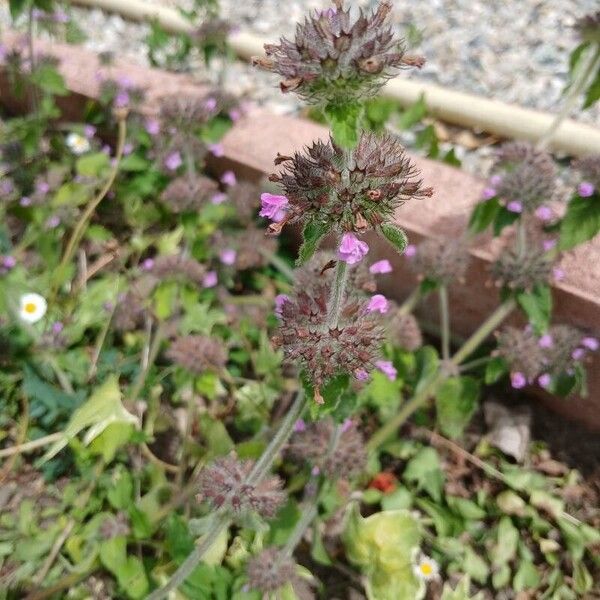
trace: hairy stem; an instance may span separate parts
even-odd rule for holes
[[[335,276],[328,305],[328,327],[331,329],[336,329],[337,327],[342,307],[345,299],[346,287],[348,276],[348,267],[346,262],[341,260],[337,261]]]
[[[249,474],[245,483],[249,485],[255,484],[261,480],[270,469],[277,456],[291,435],[295,423],[302,413],[306,405],[306,399],[302,389],[297,394],[296,398],[271,441]],[[230,520],[226,513],[217,513],[211,526],[202,539],[200,543],[181,565],[165,585],[148,596],[146,600],[161,600],[174,590],[191,574],[222,531],[229,526]]]
[[[595,44],[589,51],[586,60],[580,68],[564,100],[563,106],[559,113],[558,113],[548,129],[540,139],[537,145],[538,149],[546,149],[552,140],[554,135],[573,108],[581,94],[587,87],[592,77],[594,77],[600,67],[600,44]]]
[[[448,376],[448,370],[438,369],[437,373],[433,375],[428,383],[410,400],[404,404],[396,414],[376,431],[367,444],[367,448],[371,451],[375,450],[388,440],[400,426],[435,393],[439,386]],[[453,365],[458,366],[499,326],[516,307],[516,301],[511,298],[500,305],[477,330],[463,345],[451,359]]]
[[[448,291],[446,285],[441,285],[439,289],[439,305],[441,324],[442,353],[442,357],[445,362],[450,358],[450,317],[449,312]]]

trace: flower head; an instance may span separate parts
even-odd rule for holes
[[[510,375],[511,383],[512,387],[516,389],[520,389],[526,386],[527,380],[524,374],[520,372],[512,372]]]
[[[410,264],[411,269],[421,278],[447,284],[463,280],[470,262],[470,257],[467,246],[462,239],[438,239],[432,238],[426,240],[419,245],[414,258]]]
[[[186,257],[178,254],[173,255],[159,256],[155,258],[152,267],[151,272],[154,278],[161,280],[176,278],[181,280],[193,282],[198,285],[203,285],[206,272],[205,266],[192,258]]]
[[[298,152],[291,156],[278,156],[275,163],[283,166],[282,172],[272,174],[270,180],[280,183],[289,202],[287,219],[290,223],[301,222],[315,222],[343,233],[350,232],[361,234],[370,229],[378,229],[387,224],[393,224],[394,211],[410,199],[432,196],[433,190],[422,185],[418,171],[397,138],[391,135],[378,136],[371,133],[363,133],[356,148],[348,152],[333,143],[316,142],[302,153]]]
[[[581,345],[588,349],[592,351],[597,351],[600,347],[600,343],[597,338],[586,336],[588,337],[584,337],[581,341]]]
[[[439,575],[439,566],[435,560],[426,556],[421,556],[417,563],[413,564],[413,572],[418,578],[424,581],[430,581],[437,578]]]
[[[367,243],[360,240],[352,233],[345,233],[342,238],[338,252],[339,259],[351,265],[355,264],[361,261],[364,256],[368,253],[369,249]]]
[[[66,139],[66,143],[72,153],[76,155],[80,155],[85,153],[89,151],[91,146],[89,140],[85,137],[79,134],[72,132],[68,134]]]
[[[194,374],[200,374],[209,369],[218,371],[224,368],[227,361],[227,353],[220,340],[206,336],[200,335],[190,335],[176,338],[167,351],[166,356],[173,362]]]
[[[523,203],[517,200],[511,200],[511,201],[507,203],[506,207],[508,211],[515,213],[521,213],[523,210]]]
[[[589,182],[581,182],[578,187],[578,193],[580,197],[585,198],[590,197],[595,193],[595,188],[593,184]]]
[[[516,378],[517,385],[521,379],[520,375],[526,380],[533,380],[541,374],[545,369],[546,362],[544,357],[545,349],[540,346],[539,340],[530,328],[520,329],[508,326],[497,334],[497,340],[498,346],[495,354],[503,358],[506,362],[511,373],[516,374],[520,374]]]
[[[546,255],[546,249],[531,247],[524,256],[512,251],[504,251],[491,266],[490,270],[494,281],[497,286],[517,290],[531,290],[536,284],[548,282],[552,275],[552,258]]]
[[[297,26],[295,41],[281,38],[279,44],[265,44],[266,58],[257,58],[253,61],[260,67],[276,72],[283,78],[280,84],[282,92],[294,91],[307,101],[313,103],[342,103],[366,95],[374,95],[384,83],[400,69],[406,67],[421,67],[424,63],[424,58],[404,55],[403,43],[395,39],[393,32],[387,21],[392,8],[391,2],[384,0],[372,15],[366,15],[361,12],[356,21],[352,21],[350,10],[345,10],[340,2],[336,10],[318,11],[308,16],[303,23]]]
[[[547,222],[553,220],[554,214],[551,208],[543,205],[541,205],[535,210],[535,214],[538,219],[543,222]]]
[[[47,310],[47,302],[44,297],[36,293],[28,293],[21,296],[20,300],[19,315],[20,319],[28,323],[35,323],[44,317]]]
[[[204,276],[202,282],[202,286],[205,288],[211,288],[216,286],[218,282],[218,277],[216,271],[208,271]]]
[[[576,23],[575,27],[578,31],[583,42],[590,42],[593,44],[600,44],[600,10],[597,10],[595,13],[591,13],[579,19]]]
[[[160,131],[160,122],[155,119],[150,118],[145,121],[144,127],[146,131],[149,135],[154,136],[158,135]]]
[[[410,313],[406,314],[398,309],[390,313],[390,319],[386,328],[386,333],[391,342],[395,345],[405,350],[412,352],[416,350],[422,346],[423,342],[422,334],[417,319]]]
[[[177,213],[196,211],[200,210],[214,195],[218,189],[217,184],[212,180],[206,177],[200,175],[191,178],[187,176],[177,177],[170,182],[161,194],[160,199],[172,212]],[[178,163],[177,161],[168,163],[172,166]]]
[[[386,274],[392,272],[392,267],[390,263],[387,259],[383,259],[372,264],[369,268],[370,273],[375,274]]]
[[[550,374],[546,373],[544,373],[538,377],[538,383],[542,388],[546,388],[550,386],[552,382],[552,378]]]
[[[277,317],[281,317],[282,309],[284,304],[290,300],[289,296],[285,294],[280,294],[275,297],[275,314]]]

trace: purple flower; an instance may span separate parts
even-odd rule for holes
[[[86,124],[83,129],[84,133],[84,136],[89,139],[93,138],[95,135],[97,130],[95,126],[88,124]]]
[[[484,200],[488,200],[496,196],[497,194],[497,190],[492,187],[486,187],[482,192],[482,197]]]
[[[32,203],[31,199],[29,197],[25,196],[24,196],[20,199],[19,203],[22,207],[26,207],[31,205]]]
[[[211,288],[217,285],[218,280],[216,271],[208,271],[203,278],[202,282],[202,286],[205,288]]]
[[[285,294],[278,294],[275,298],[275,308],[274,312],[277,317],[281,319],[283,305],[291,299]]]
[[[523,209],[523,206],[521,202],[516,200],[514,200],[509,202],[506,206],[507,210],[514,213],[521,213]]]
[[[1,262],[3,269],[4,267],[7,271],[15,267],[16,265],[16,259],[12,256],[9,255],[5,256],[0,259],[0,264]]]
[[[378,312],[384,314],[388,311],[389,307],[389,303],[385,296],[381,294],[374,294],[371,298],[366,308],[367,312]]]
[[[3,63],[6,58],[7,54],[7,49],[5,45],[4,44],[0,44],[0,64]]]
[[[542,244],[543,249],[547,252],[551,250],[555,247],[557,243],[557,239],[550,239],[548,240],[544,240]]]
[[[141,268],[146,271],[152,270],[154,266],[155,262],[153,258],[146,258],[142,263]]]
[[[553,337],[549,334],[545,334],[540,337],[540,338],[538,342],[539,347],[541,348],[548,349],[552,347],[553,345]]]
[[[306,422],[302,419],[298,419],[295,423],[293,429],[294,432],[302,432],[306,431],[307,425],[306,427]]]
[[[132,153],[134,148],[132,143],[128,142],[123,146],[123,151],[122,151],[124,156],[127,156]]]
[[[50,188],[49,184],[45,181],[38,181],[35,186],[36,190],[37,193],[44,196],[49,192]]]
[[[208,147],[209,150],[214,156],[218,157],[222,157],[224,154],[224,148],[222,144],[220,143],[216,143],[214,144],[209,144]]]
[[[60,218],[56,215],[51,215],[46,221],[45,225],[47,229],[53,229],[57,227],[60,223]]]
[[[352,419],[348,417],[343,422],[341,426],[341,432],[344,433],[351,429],[353,425],[354,424]]]
[[[496,188],[502,183],[502,176],[497,174],[490,177],[489,182],[490,186]]]
[[[594,194],[595,188],[593,184],[589,182],[583,182],[579,184],[578,189],[579,196],[585,198],[590,197]]]
[[[178,169],[183,163],[181,155],[179,151],[174,151],[167,156],[164,162],[164,164],[169,170],[174,171]]]
[[[211,198],[211,203],[217,205],[222,203],[227,200],[227,194],[222,192],[219,192],[214,194]]]
[[[62,322],[58,321],[54,322],[51,328],[52,332],[56,335],[61,333],[62,332],[64,328],[64,324]]]
[[[157,135],[160,131],[160,124],[158,120],[150,118],[146,120],[145,125],[145,129],[148,134],[152,136],[153,136]]]
[[[553,273],[553,278],[557,281],[564,279],[565,275],[565,271],[561,268],[557,267],[554,267],[552,271]]]
[[[53,16],[53,20],[57,23],[65,24],[69,22],[70,20],[69,15],[65,12],[63,10],[57,9],[56,11],[55,9]]]
[[[411,258],[414,257],[417,253],[417,249],[415,245],[410,244],[405,248],[404,253],[404,254],[407,258]]]
[[[552,381],[552,379],[550,375],[546,373],[539,376],[538,381],[539,385],[544,388],[545,388],[549,387]]]
[[[236,177],[233,171],[229,170],[228,169],[221,177],[221,182],[226,185],[228,186],[232,186],[236,185],[237,181]]]
[[[374,263],[370,266],[369,270],[371,274],[384,274],[392,272],[392,267],[390,263],[387,259],[383,259]]]
[[[596,338],[592,337],[585,337],[581,340],[581,344],[588,349],[592,351],[597,351],[600,347],[600,343]]]
[[[376,367],[383,373],[392,381],[396,380],[397,372],[391,361],[386,361],[380,360],[375,362]]]
[[[368,253],[369,249],[367,243],[360,240],[352,233],[346,233],[342,236],[342,240],[338,252],[339,259],[351,265],[360,262],[364,256]]]
[[[313,466],[311,470],[311,474],[316,477],[317,476],[320,474],[320,469],[317,465]]]
[[[234,108],[229,111],[228,114],[230,118],[233,122],[238,122],[242,115],[242,112],[238,109]]]
[[[114,105],[119,108],[122,108],[128,105],[130,101],[130,98],[128,92],[124,90],[120,90],[116,95],[114,101]]]
[[[220,251],[220,259],[223,264],[231,266],[235,263],[237,254],[236,250],[229,248]]]
[[[204,101],[204,107],[207,111],[212,112],[217,108],[217,100],[213,97],[211,97]]]
[[[261,209],[259,213],[259,216],[267,218],[277,222],[281,221],[285,215],[285,208],[288,204],[288,197],[281,195],[276,195],[269,193],[261,193]]]
[[[576,348],[572,353],[571,357],[575,360],[581,360],[585,355],[585,350],[582,348]]]
[[[354,375],[358,381],[365,381],[369,379],[369,373],[364,369],[360,368],[355,370]]]
[[[542,205],[537,208],[535,212],[536,217],[543,222],[550,221],[553,217],[553,213],[552,209],[546,206]]]
[[[134,87],[134,83],[132,79],[128,76],[124,74],[120,74],[122,75],[117,76],[116,80],[120,88],[125,90],[130,89]]]
[[[528,383],[524,374],[520,372],[514,372],[510,374],[511,383],[512,387],[516,389],[520,389],[524,387]]]
[[[10,179],[6,179],[0,182],[0,194],[5,196],[11,194],[14,190],[14,186],[11,180]]]

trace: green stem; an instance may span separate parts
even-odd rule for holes
[[[250,486],[258,483],[270,469],[280,451],[291,435],[295,423],[302,413],[306,405],[306,399],[302,389],[298,392],[294,402],[282,422],[277,432],[249,474],[245,483]],[[224,529],[229,526],[230,521],[227,513],[217,513],[211,526],[202,539],[200,543],[181,565],[165,585],[148,596],[145,600],[161,600],[178,587],[189,576]]]
[[[411,313],[414,309],[417,304],[423,297],[420,285],[419,287],[418,285],[404,301],[398,310],[398,314],[405,315]]]
[[[339,318],[345,298],[345,292],[348,276],[348,267],[346,262],[341,260],[337,261],[335,276],[328,305],[328,325],[329,329],[336,329],[338,324]]]
[[[460,372],[465,372],[472,369],[487,363],[489,362],[491,357],[485,356],[473,360],[467,363],[462,364],[460,367]]]
[[[294,272],[284,260],[275,254],[263,248],[258,248],[259,252],[268,260],[270,264],[274,267],[291,282],[293,282],[295,278]]]
[[[448,376],[449,370],[439,369],[435,374],[410,401],[406,402],[394,416],[378,429],[370,439],[367,445],[368,450],[372,451],[377,449],[391,437],[397,430],[419,408],[436,392],[439,386]],[[458,366],[499,326],[516,307],[516,301],[511,298],[500,305],[465,343],[451,359],[451,363]]]
[[[165,336],[165,324],[160,322],[155,332],[154,337],[150,345],[147,361],[145,367],[141,368],[129,394],[129,404],[131,407],[135,403],[146,380],[148,373],[156,359],[162,342]]]
[[[557,115],[548,129],[540,139],[537,145],[538,149],[544,149],[549,145],[552,140],[554,135],[568,115],[581,94],[587,87],[592,77],[594,77],[600,67],[600,44],[594,44],[594,47],[589,49],[587,60],[579,70],[579,72],[572,84],[564,100],[563,107]]]
[[[290,557],[306,531],[317,515],[318,509],[318,493],[316,493],[314,497],[306,502],[303,507],[300,518],[296,524],[282,551],[283,555]]]
[[[450,319],[449,312],[448,291],[446,285],[441,285],[439,289],[439,304],[441,324],[442,352],[442,357],[445,362],[450,358]]]

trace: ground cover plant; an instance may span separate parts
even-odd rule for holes
[[[420,203],[434,192],[399,141],[373,118],[376,95],[383,83],[404,69],[422,67],[425,58],[408,54],[387,21],[393,4],[385,1],[365,14],[338,0],[298,25],[295,38],[267,45],[255,65],[272,72],[283,93],[296,93],[330,125],[330,137],[284,156],[274,151],[274,173],[258,186],[226,170],[217,181],[206,172],[206,158],[224,154],[221,138],[244,112],[237,99],[218,89],[195,97],[165,96],[156,117],[141,117],[142,94],[127,78],[111,76],[110,56],[100,73],[102,96],[87,106],[81,122],[64,122],[55,101],[69,92],[53,58],[36,53],[32,26],[67,27],[69,15],[44,0],[10,2],[15,17],[29,26],[26,44],[1,52],[2,70],[29,109],[23,116],[3,115],[1,125],[0,236],[0,508],[0,598],[210,598],[235,600],[333,598],[405,599],[530,598],[577,598],[597,595],[599,532],[598,490],[576,470],[554,460],[543,444],[534,445],[520,465],[490,444],[477,417],[479,403],[491,386],[504,390],[538,386],[563,397],[586,392],[586,361],[599,347],[597,332],[553,322],[551,282],[561,277],[559,255],[600,232],[600,157],[585,157],[568,166],[578,180],[566,200],[559,193],[559,172],[565,169],[545,150],[566,109],[538,145],[510,141],[499,147],[495,169],[462,237],[411,244],[393,218],[406,202]],[[502,250],[488,272],[500,303],[467,340],[454,345],[448,287],[468,284],[469,244],[484,231],[501,239]],[[581,45],[574,51],[566,107],[579,100],[590,106],[599,97],[600,14],[580,20]],[[375,234],[412,266],[421,283],[400,305],[377,291],[378,280],[395,276],[389,259],[373,260],[366,233]],[[411,311],[431,294],[440,306],[439,336],[426,337]],[[156,28],[149,45],[158,64],[162,38]],[[297,251],[285,233],[294,226],[303,233]],[[510,315],[521,313],[523,327],[503,324]]]

